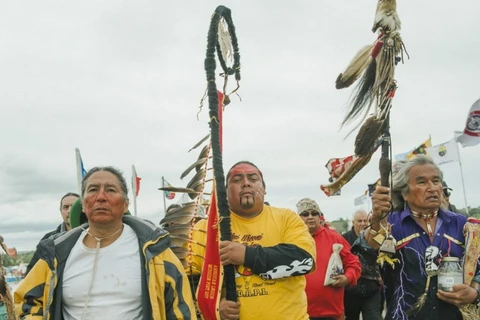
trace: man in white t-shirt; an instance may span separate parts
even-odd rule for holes
[[[60,319],[100,319],[104,320],[115,319],[196,319],[195,311],[188,279],[179,260],[169,247],[170,241],[167,233],[150,222],[134,217],[124,215],[128,208],[128,192],[126,182],[120,171],[111,167],[95,167],[88,172],[82,182],[82,208],[89,222],[60,236],[42,241],[39,246],[40,260],[17,289],[15,293],[15,301],[18,310],[23,312],[20,317],[29,315],[46,317],[53,320]]]

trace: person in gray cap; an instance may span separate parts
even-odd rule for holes
[[[344,286],[355,286],[361,273],[361,265],[357,256],[350,252],[350,244],[337,232],[322,226],[320,218],[322,213],[317,203],[313,200],[308,198],[303,198],[297,204],[297,212],[307,226],[311,235],[315,241],[316,247],[317,266],[315,271],[306,275],[306,287],[305,291],[307,295],[308,307],[308,313],[311,320],[336,320],[342,317],[344,310]],[[327,273],[330,269],[329,262],[331,256],[334,251],[333,247],[339,244],[343,247],[338,251],[342,261],[343,269],[337,274],[330,277],[335,282],[326,285]]]

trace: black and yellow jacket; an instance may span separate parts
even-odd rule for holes
[[[196,319],[195,311],[188,279],[180,262],[170,248],[170,240],[167,232],[157,227],[152,223],[132,216],[123,216],[123,222],[131,227],[138,237],[141,255],[141,259],[142,289],[143,319],[152,319],[156,320],[165,319]],[[15,291],[14,298],[17,314],[22,319],[41,319],[62,320],[62,282],[65,265],[71,250],[79,238],[83,230],[79,227],[53,238],[49,238],[41,242],[37,249],[40,259]],[[83,224],[82,228],[87,228],[89,224]]]

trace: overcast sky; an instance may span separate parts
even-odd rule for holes
[[[33,249],[41,237],[60,223],[59,200],[64,193],[77,190],[74,148],[80,148],[85,166],[112,165],[122,169],[129,180],[133,163],[142,181],[138,204],[139,216],[158,222],[163,215],[161,176],[176,186],[185,186],[188,180],[180,181],[180,173],[196,159],[197,153],[187,151],[208,132],[207,108],[197,117],[199,102],[206,87],[203,63],[211,14],[219,3],[211,1],[156,1],[152,0],[92,1],[0,1],[0,232],[8,244],[22,250]],[[351,89],[339,91],[334,88],[335,79],[361,47],[374,41],[375,36],[371,31],[376,2],[351,0],[255,1],[223,1],[231,10],[240,45],[242,79],[240,93],[242,101],[234,96],[224,115],[224,165],[227,170],[237,160],[252,160],[263,171],[267,186],[267,199],[272,205],[294,209],[298,200],[306,196],[317,200],[327,219],[349,218],[355,209],[354,202],[378,176],[378,151],[367,166],[343,189],[340,197],[327,198],[318,186],[329,181],[325,165],[329,158],[352,155],[354,135],[344,139],[350,128],[339,129]],[[451,140],[454,130],[463,130],[469,108],[480,97],[479,78],[480,27],[478,23],[479,1],[402,0],[398,4],[398,12],[402,20],[402,36],[411,58],[396,70],[398,86],[391,117],[393,154],[406,152],[431,136],[434,145]],[[480,160],[480,146],[460,149],[468,205],[480,206],[478,164]],[[447,183],[453,188],[452,201],[458,207],[465,207],[459,163],[442,165]]]

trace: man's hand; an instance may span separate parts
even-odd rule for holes
[[[220,259],[223,266],[230,264],[235,265],[243,265],[245,261],[246,248],[247,247],[243,245],[236,242],[226,241],[220,241]]]
[[[365,239],[367,242],[373,249],[378,250],[380,246],[377,242],[373,240],[377,232],[381,231],[381,225],[387,226],[387,215],[390,210],[391,206],[390,202],[391,200],[390,193],[389,195],[390,189],[387,187],[381,186],[377,186],[372,196],[372,215],[370,221],[371,224],[370,227],[365,235]],[[374,231],[373,235],[369,230]]]
[[[240,318],[239,314],[239,310],[240,304],[241,303],[232,301],[226,300],[226,298],[222,298],[219,305],[220,318],[223,320],[237,320]]]
[[[381,217],[390,211],[391,205],[390,206],[391,198],[389,194],[390,190],[388,187],[381,186],[377,186],[372,196],[372,222],[377,221]]]
[[[477,297],[477,291],[470,286],[463,284],[453,286],[451,290],[447,292],[447,291],[438,290],[437,295],[438,298],[446,302],[457,306],[458,307],[471,303],[475,301]]]
[[[337,288],[345,287],[348,283],[348,278],[344,275],[339,275],[332,278],[337,280],[330,286]]]

